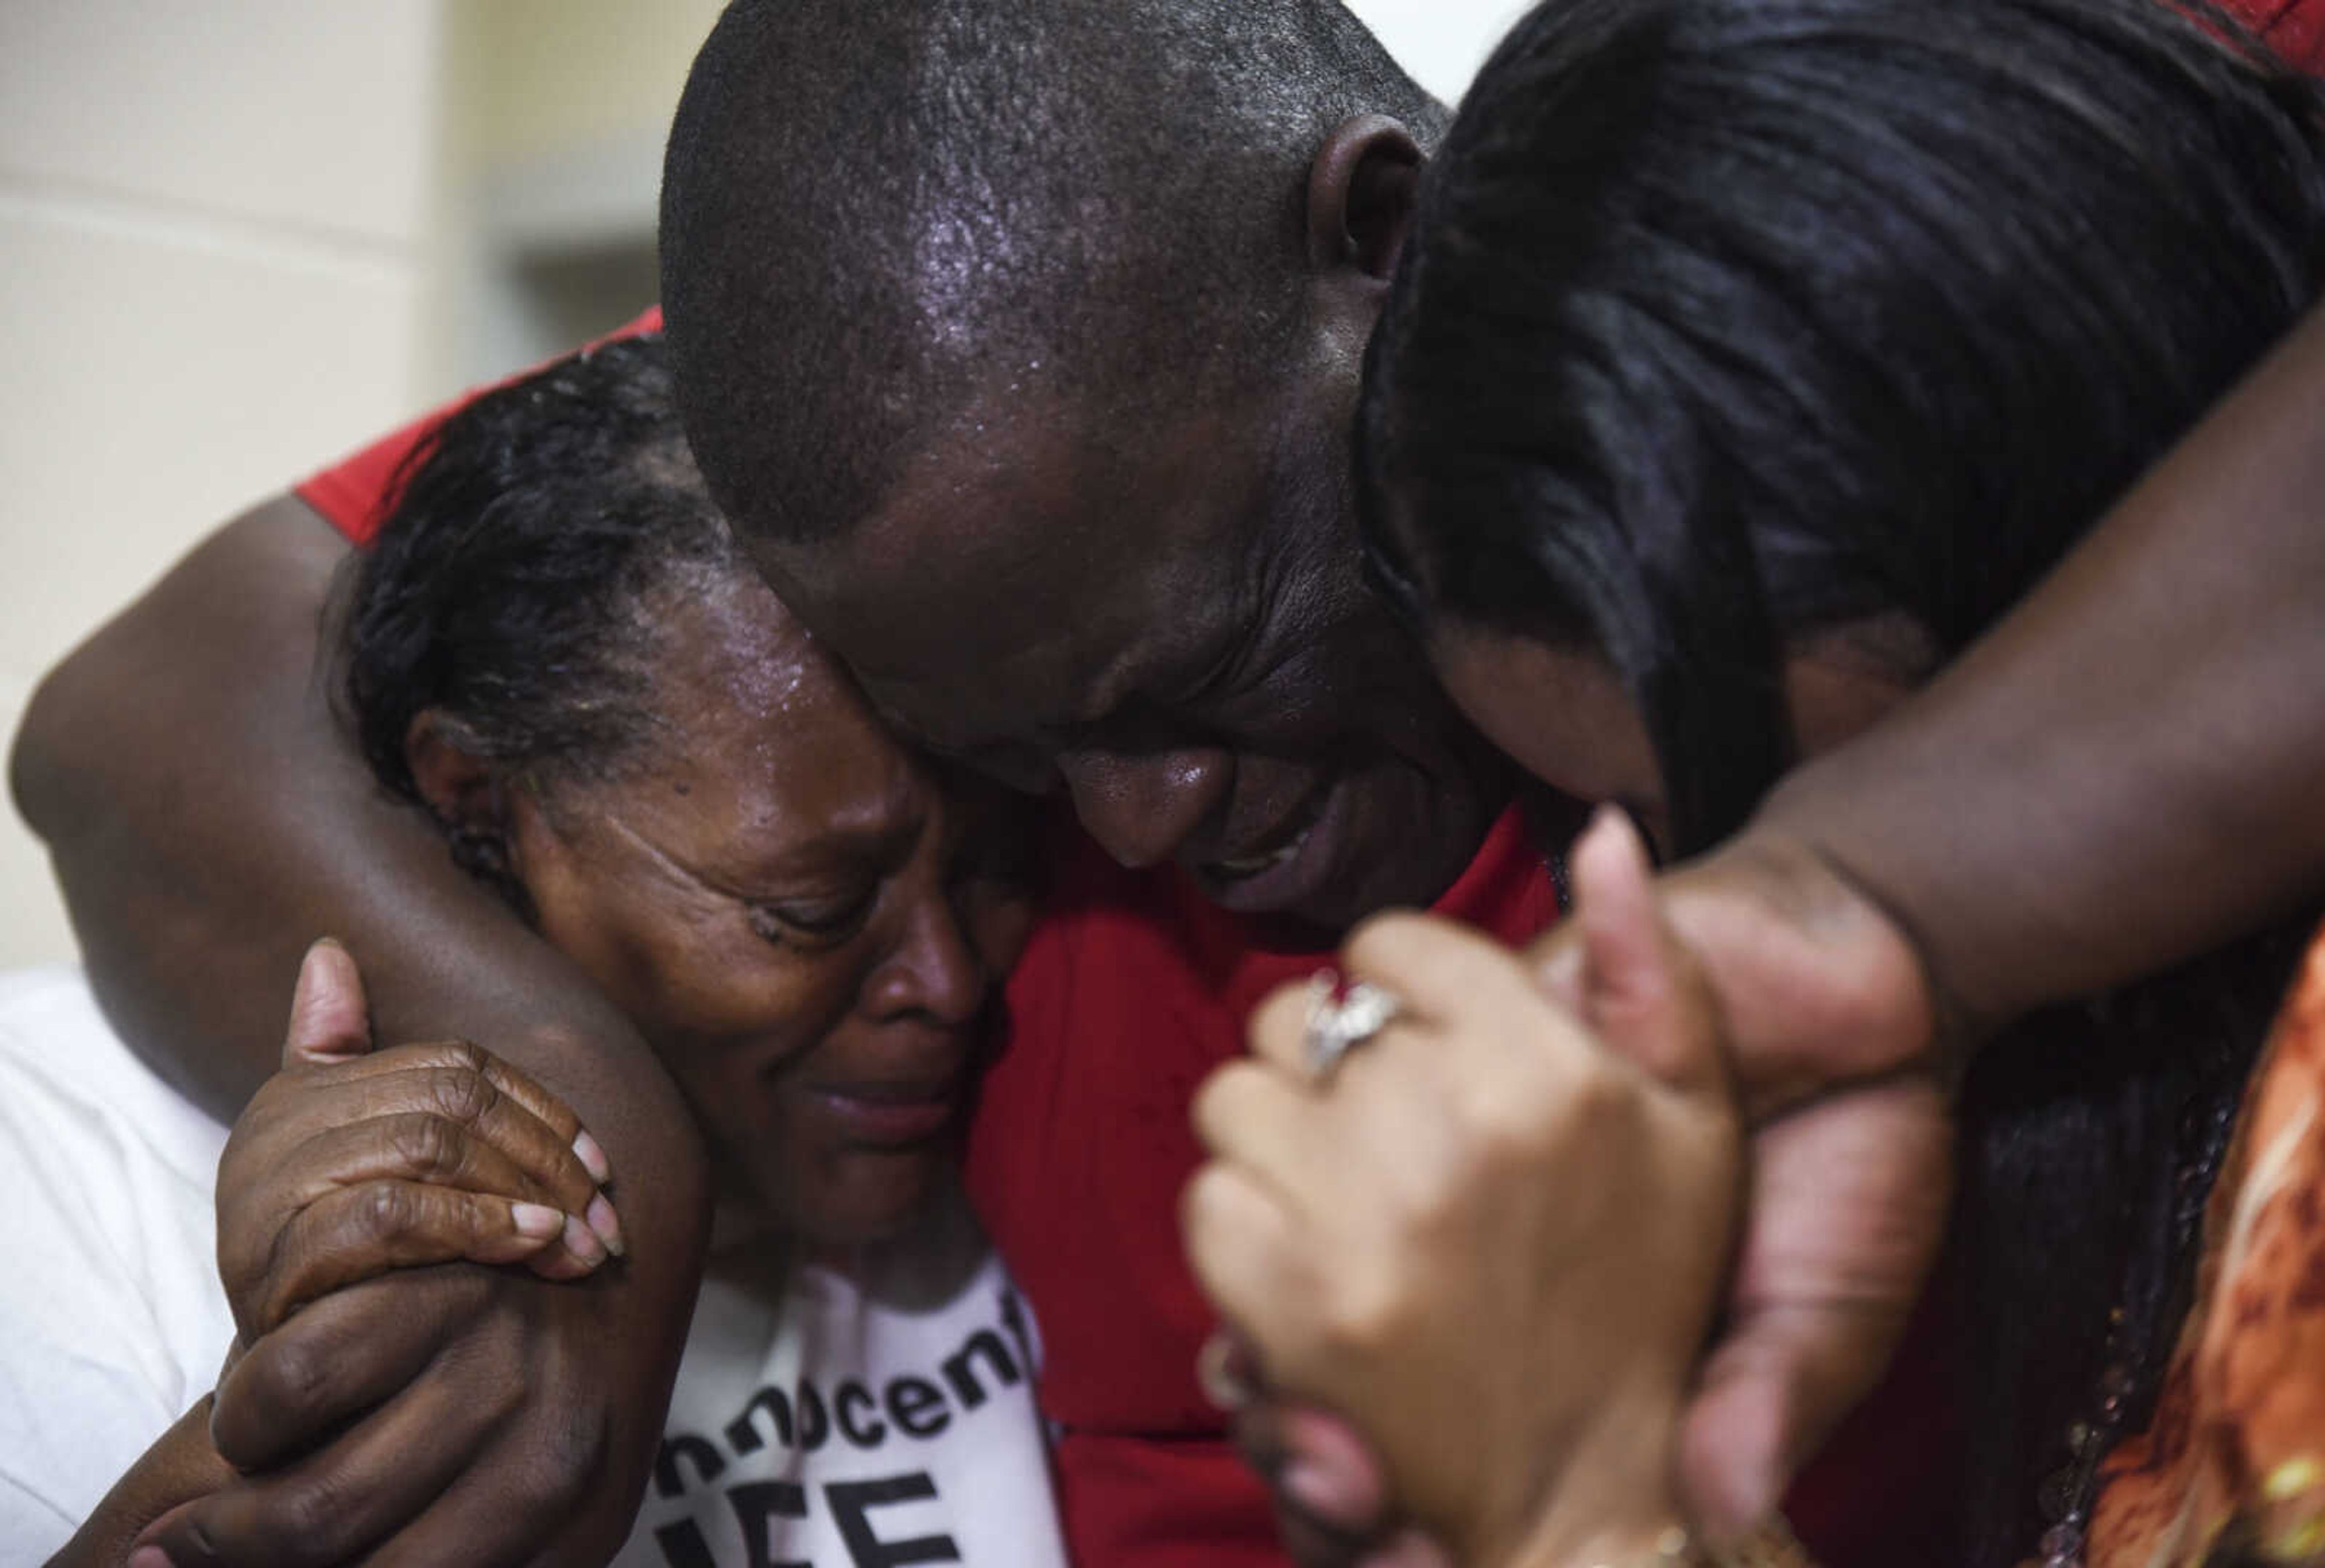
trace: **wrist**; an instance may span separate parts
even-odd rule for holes
[[[1842,1085],[1939,1062],[1955,1011],[1936,981],[1916,933],[1893,905],[1812,839],[1783,828],[1756,822],[1718,849],[1667,875],[1664,883],[1666,913],[1711,985],[1727,1025],[1736,1088],[1748,1121],[1758,1123]]]
[[[1601,1529],[1568,1543],[1532,1540],[1509,1562],[1508,1568],[1704,1568],[1706,1562],[1686,1527],[1667,1518],[1662,1525],[1636,1525]]]
[[[1580,1554],[1552,1557],[1528,1555],[1514,1560],[1512,1568],[1814,1568],[1814,1562],[1779,1514],[1744,1537],[1723,1545],[1714,1545],[1691,1535],[1684,1526],[1672,1522],[1644,1536],[1635,1530],[1617,1531],[1580,1545]]]
[[[1613,1399],[1595,1440],[1561,1471],[1548,1495],[1501,1550],[1485,1550],[1464,1556],[1463,1561],[1501,1568],[1692,1568],[1697,1563],[1675,1483],[1676,1392],[1664,1391],[1635,1402]],[[1632,1411],[1627,1418],[1618,1414],[1627,1404]]]
[[[1753,819],[1718,854],[1731,848],[1767,855],[1792,867],[1793,885],[1810,891],[1806,911],[1854,938],[1852,944],[1883,949],[1910,967],[1911,989],[1899,988],[1898,1001],[1912,1005],[1913,1034],[1929,1060],[1966,1059],[1984,1029],[1977,1008],[1949,975],[1943,947],[1927,924],[1930,899],[1915,896],[1913,875],[1865,850],[1865,831],[1847,813],[1833,814],[1816,779],[1803,780],[1798,769],[1774,789]],[[1894,842],[1894,834],[1874,842]]]

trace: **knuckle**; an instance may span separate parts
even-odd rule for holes
[[[338,1358],[306,1336],[292,1335],[278,1341],[253,1367],[251,1393],[272,1413],[310,1412],[321,1408],[331,1396],[332,1369]]]
[[[1226,1166],[1215,1162],[1203,1165],[1181,1191],[1180,1204],[1181,1228],[1189,1251],[1200,1266],[1211,1261],[1223,1239],[1237,1236],[1233,1217],[1238,1211],[1233,1176]],[[1255,1244],[1247,1237],[1241,1243],[1246,1247]]]
[[[544,1119],[562,1137],[570,1138],[580,1132],[582,1125],[579,1116],[563,1099],[535,1083],[533,1090],[542,1107]]]
[[[296,1257],[287,1257],[249,1290],[249,1310],[245,1318],[239,1297],[235,1302],[237,1323],[251,1334],[269,1334],[287,1322],[301,1299],[304,1271]]]
[[[329,1551],[331,1544],[337,1542],[348,1512],[345,1505],[347,1489],[329,1468],[323,1467],[286,1484],[275,1498],[273,1510],[277,1526],[287,1538],[298,1541],[308,1550]]]
[[[481,1065],[455,1063],[439,1069],[432,1078],[431,1088],[435,1109],[440,1116],[461,1126],[473,1127],[483,1121],[498,1103],[502,1094]]]
[[[1316,1324],[1320,1341],[1329,1354],[1346,1359],[1370,1359],[1398,1342],[1405,1315],[1403,1293],[1385,1270],[1366,1268],[1350,1271],[1338,1288],[1325,1293]]]
[[[1350,932],[1343,943],[1342,951],[1344,966],[1349,968],[1366,968],[1385,951],[1394,951],[1407,921],[1414,918],[1399,911],[1373,914],[1360,922]]]
[[[1208,1146],[1218,1147],[1234,1123],[1237,1107],[1244,1094],[1250,1066],[1238,1061],[1215,1071],[1198,1087],[1191,1108],[1192,1120],[1200,1137]]]
[[[1392,910],[1373,914],[1358,923],[1346,941],[1342,950],[1350,966],[1362,969],[1377,960],[1394,958],[1405,943],[1441,924],[1437,917],[1409,910]]]
[[[1602,1072],[1587,1071],[1555,1082],[1512,1082],[1496,1074],[1491,1082],[1479,1083],[1468,1098],[1465,1109],[1470,1151],[1487,1171],[1500,1175],[1526,1165],[1546,1151],[1560,1146],[1613,1108],[1612,1084]]]
[[[390,1134],[391,1152],[397,1164],[416,1180],[442,1180],[457,1174],[466,1160],[467,1140],[460,1126],[434,1116],[420,1114],[398,1118]]]
[[[1570,1084],[1564,1098],[1569,1120],[1580,1126],[1619,1125],[1635,1119],[1641,1106],[1632,1080],[1604,1062],[1596,1061]]]
[[[456,1039],[442,1043],[442,1062],[448,1066],[480,1074],[486,1073],[497,1060],[480,1045],[465,1039]]]
[[[353,1209],[355,1229],[364,1236],[376,1240],[403,1234],[412,1229],[419,1217],[412,1189],[400,1183],[382,1181],[368,1183],[357,1191]]]
[[[219,1226],[216,1255],[220,1284],[230,1303],[240,1303],[256,1296],[263,1287],[264,1276],[274,1250],[271,1239],[267,1245],[255,1245],[239,1226],[222,1220]]]
[[[174,1526],[165,1529],[160,1540],[166,1545],[171,1563],[223,1564],[230,1561],[226,1544],[231,1537],[214,1517],[219,1510],[219,1496],[198,1500]]]
[[[547,1125],[570,1136],[579,1128],[579,1118],[559,1096],[546,1089],[534,1077],[511,1063],[488,1057],[490,1073],[509,1092]]]

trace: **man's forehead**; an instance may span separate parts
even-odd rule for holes
[[[1165,466],[1160,475],[1057,438],[1054,450],[1021,452],[1029,461],[922,465],[880,506],[838,537],[810,545],[764,545],[761,557],[783,593],[877,698],[922,719],[924,697],[960,704],[958,720],[980,730],[979,711],[1051,725],[1087,718],[1119,688],[1211,637],[1216,624],[1237,614],[1239,579],[1255,551],[1263,505],[1217,472]]]
[[[1097,554],[1069,549],[1014,553],[979,548],[942,558],[934,552],[879,554],[829,595],[829,640],[875,701],[927,741],[960,744],[1093,721],[1205,638],[1230,597],[1205,591],[1190,562],[1152,550]]]

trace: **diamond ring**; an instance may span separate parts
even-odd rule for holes
[[[1342,989],[1335,975],[1322,970],[1310,979],[1309,1008],[1302,1039],[1305,1062],[1311,1078],[1319,1081],[1327,1081],[1348,1051],[1378,1035],[1400,1012],[1402,1004],[1393,993],[1366,982],[1353,982]]]

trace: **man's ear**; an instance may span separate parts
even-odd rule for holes
[[[1381,282],[1391,276],[1413,218],[1420,174],[1425,159],[1417,143],[1401,122],[1382,115],[1365,115],[1344,120],[1329,135],[1311,164],[1307,194],[1307,237],[1310,263],[1319,271],[1352,267]]]
[[[465,838],[504,840],[508,829],[505,796],[497,773],[490,764],[463,745],[458,725],[447,719],[440,710],[430,709],[417,714],[407,728],[403,747],[405,760],[422,802],[457,840]]]

